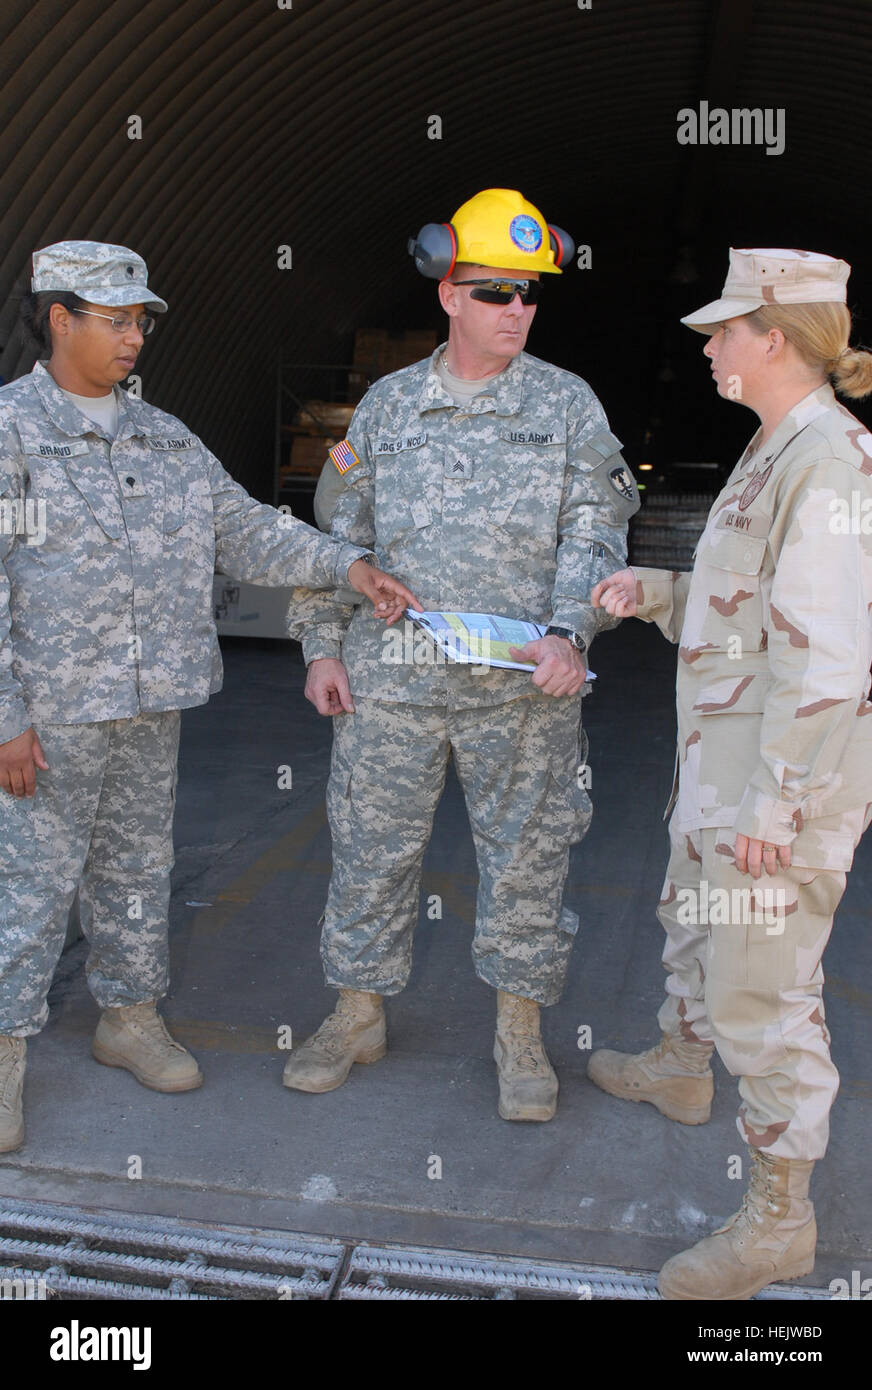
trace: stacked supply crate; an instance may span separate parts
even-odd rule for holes
[[[349,399],[360,400],[369,382],[420,360],[432,354],[437,344],[437,334],[435,330],[423,329],[398,332],[383,329],[359,328],[355,335],[353,367],[349,380]]]
[[[290,436],[290,451],[280,473],[280,482],[282,491],[310,480],[312,488],[316,484],[329,450],[346,436],[354,410],[354,405],[312,399],[305,402],[294,415],[291,425],[285,427],[285,433]]]

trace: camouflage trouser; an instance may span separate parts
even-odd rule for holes
[[[32,800],[0,793],[0,1033],[24,1037],[38,1032],[48,1019],[47,996],[64,943],[69,910],[79,886],[81,924],[90,946],[86,970],[89,986],[101,1009],[156,999],[166,993],[168,973],[167,920],[173,859],[172,822],[175,799],[180,713],[172,711],[86,724],[39,724],[37,730],[50,771],[37,770],[37,789]]]
[[[402,990],[410,973],[414,927],[418,919],[421,865],[452,751],[466,801],[480,872],[472,955],[477,974],[490,985],[548,1004],[560,998],[578,918],[561,905],[570,847],[585,834],[591,815],[590,800],[577,773],[586,752],[578,697],[555,699],[540,696],[458,711],[355,698],[356,714],[336,717],[327,803],[333,841],[333,869],[324,921],[322,955],[328,984],[389,994]]]
[[[846,882],[845,871],[797,867],[755,880],[737,871],[733,860],[734,832],[724,828],[681,833],[670,823],[671,854],[658,915],[668,935],[662,961],[668,973],[667,997],[657,1016],[663,1032],[714,1043],[727,1069],[738,1078],[742,1103],[737,1124],[747,1143],[786,1158],[811,1160],[823,1157],[828,1141],[830,1109],[838,1089],[838,1074],[829,1054],[829,1034],[824,1020],[822,956]],[[869,816],[860,811],[816,822],[825,833],[851,828],[857,843]]]

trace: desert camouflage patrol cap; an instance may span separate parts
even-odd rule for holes
[[[143,258],[125,246],[89,241],[65,241],[50,245],[33,253],[33,274],[31,284],[33,292],[60,291],[73,292],[89,302],[111,307],[118,307],[142,303],[151,312],[166,312],[168,305],[147,289],[147,268]]]
[[[698,332],[710,333],[717,324],[729,318],[742,316],[768,304],[791,304],[821,302],[846,302],[846,287],[851,268],[848,263],[824,254],[792,249],[738,249],[730,248],[728,274],[721,297],[680,320]]]

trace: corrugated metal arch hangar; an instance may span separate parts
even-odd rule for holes
[[[130,244],[147,258],[153,284],[172,309],[141,358],[145,395],[194,427],[254,493],[271,493],[276,353],[325,362],[348,360],[355,327],[438,327],[434,286],[415,276],[405,239],[425,221],[446,219],[474,190],[491,185],[517,186],[591,250],[591,267],[549,285],[529,347],[583,374],[599,393],[632,461],[710,456],[728,463],[754,424],[749,415],[713,398],[699,338],[677,325],[677,316],[713,296],[723,282],[727,245],[789,245],[827,251],[853,262],[850,303],[872,313],[869,192],[865,188],[872,12],[868,4],[787,0],[592,0],[588,10],[569,0],[482,0],[425,7],[394,0],[174,0],[106,5],[104,0],[10,0],[0,16],[3,122],[0,371],[6,380],[31,367],[12,328],[32,249],[64,237],[87,237]],[[713,106],[783,109],[787,144],[777,156],[761,145],[690,146],[677,143],[677,112],[706,100]],[[292,247],[292,269],[278,269],[278,247]],[[134,114],[142,119],[142,139],[128,138]],[[441,139],[431,138],[434,114],[442,120]]]

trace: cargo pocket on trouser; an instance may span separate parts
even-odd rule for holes
[[[568,769],[562,763],[552,766],[548,800],[552,799],[552,832],[555,837],[556,859],[560,880],[553,888],[562,896],[571,845],[581,840],[587,831],[592,815],[592,804],[586,788],[588,742],[586,733],[581,730],[576,765]],[[578,914],[561,905],[557,922],[551,933],[552,940],[551,949],[543,963],[541,1003],[555,1003],[561,995],[579,923]]]
[[[352,823],[351,804],[353,771],[343,762],[334,757],[334,765],[331,770],[326,791],[326,806],[331,839],[331,855],[333,868],[342,855],[350,851],[352,836]]]
[[[346,879],[351,858],[352,817],[351,812],[351,790],[353,773],[345,759],[338,755],[335,732],[331,769],[326,790],[326,805],[331,847],[331,862],[327,901],[317,923],[319,933],[320,953],[328,984],[337,970],[341,972],[344,962],[344,955],[340,945],[335,939],[335,931],[326,926],[327,914],[335,915],[335,904],[346,896]]]
[[[592,817],[592,803],[586,787],[590,784],[590,772],[587,760],[589,747],[586,731],[580,730],[578,750],[575,765],[568,768],[560,761],[552,765],[550,775],[549,800],[553,798],[554,821],[558,836],[568,835],[566,843],[570,845],[581,840],[589,827]]]
[[[579,749],[573,798],[576,809],[578,833],[571,843],[575,843],[585,835],[592,819],[592,802],[587,790],[591,783],[591,774],[588,760],[589,752],[589,740],[585,729],[579,728]]]

